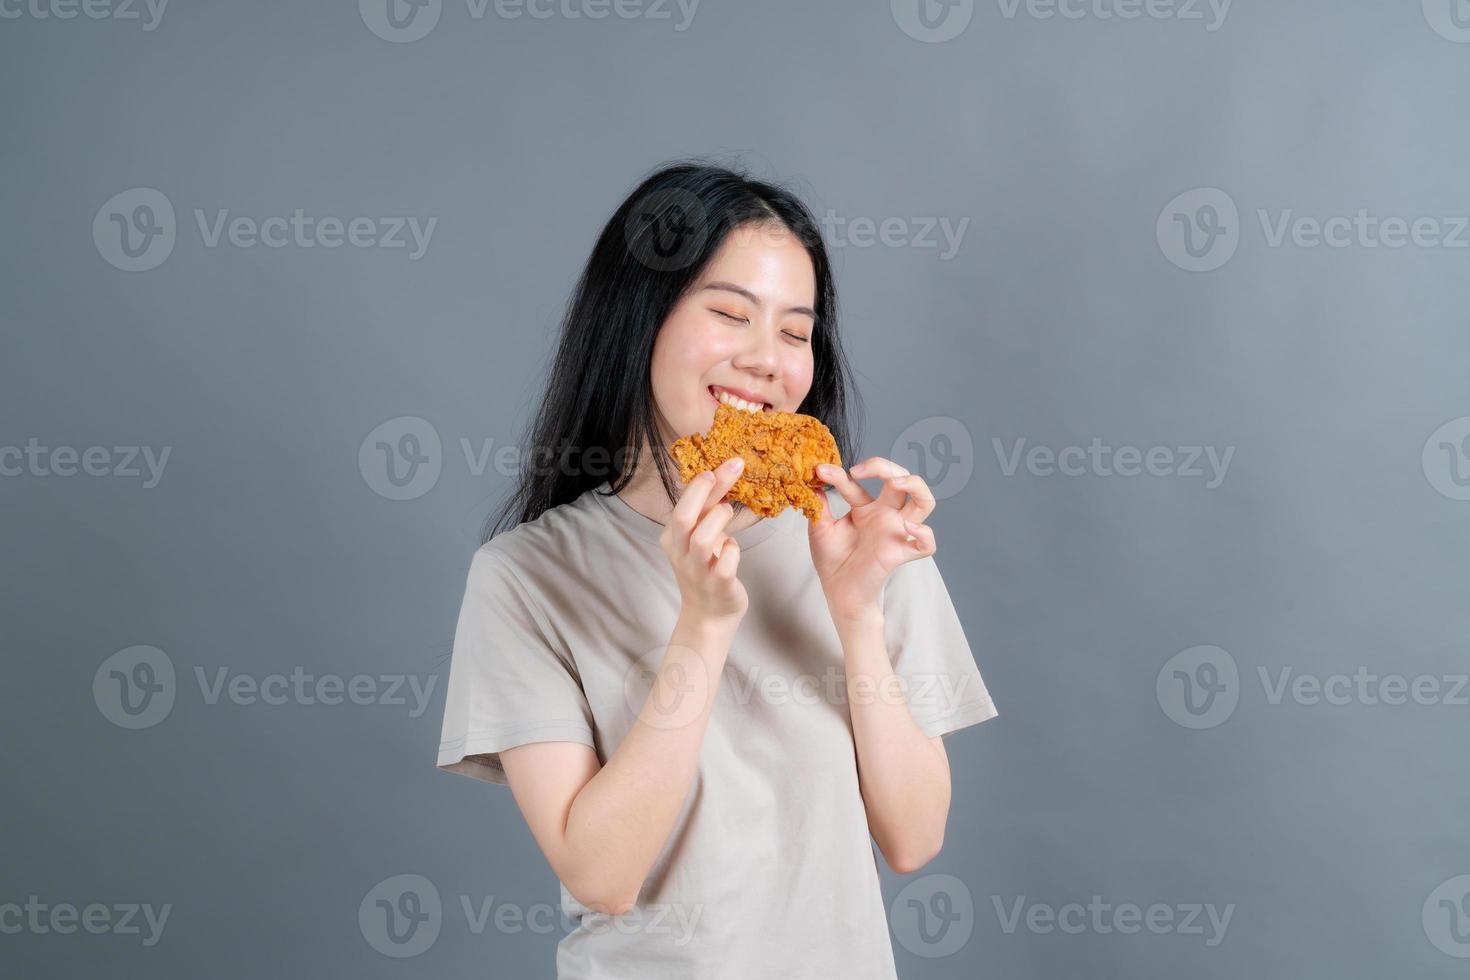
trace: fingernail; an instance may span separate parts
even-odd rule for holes
[[[902,476],[906,476],[910,475],[909,471],[905,468],[901,466],[896,466],[895,471],[897,475]]]
[[[723,465],[729,472],[737,472],[743,469],[744,462],[742,457],[736,456],[726,461]]]

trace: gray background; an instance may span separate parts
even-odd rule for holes
[[[791,184],[819,215],[969,222],[958,251],[832,238],[844,327],[868,409],[864,454],[891,455],[909,425],[932,450],[962,432],[972,443],[934,516],[943,571],[1002,717],[949,738],[955,789],[945,852],[915,876],[883,875],[890,903],[910,880],[971,905],[958,951],[936,957],[893,915],[901,977],[1464,977],[1470,913],[1454,909],[1470,872],[1467,706],[1270,699],[1257,671],[1441,677],[1465,672],[1470,505],[1456,480],[1470,466],[1466,251],[1445,245],[1272,247],[1258,215],[1354,216],[1464,217],[1470,44],[1460,43],[1445,3],[1236,2],[1225,18],[1052,16],[983,1],[961,33],[940,44],[921,40],[888,5],[703,1],[683,31],[681,17],[511,18],[446,0],[434,30],[415,42],[383,40],[353,4],[171,2],[154,30],[125,19],[0,18],[0,81],[6,94],[0,248],[0,447],[172,447],[161,482],[25,468],[0,478],[4,832],[0,902],[172,905],[160,942],[119,934],[0,933],[7,975],[298,976],[548,977],[563,924],[472,931],[459,898],[528,910],[556,901],[556,886],[506,790],[433,770],[448,650],[477,529],[510,481],[468,467],[459,441],[512,443],[523,430],[567,295],[601,223],[642,174],[663,160],[702,153]],[[193,211],[264,217],[437,217],[422,259],[404,249],[206,246]],[[310,675],[407,675],[436,687],[426,712],[407,705],[207,702],[194,672],[258,678],[299,668]],[[1086,446],[1095,436],[1111,446],[1235,447],[1225,479],[1005,469],[994,445]],[[1201,934],[1005,928],[995,905],[1088,903],[1234,906],[1223,942]],[[381,955],[357,920],[365,895],[398,874],[424,875],[445,904],[438,939],[414,959]],[[114,194],[155,188],[177,211],[173,252],[147,272],[117,269],[91,228]],[[91,684],[105,660],[133,645],[157,647],[176,671],[174,707],[157,725],[120,728]],[[1212,272],[1187,271],[1156,223],[1176,194],[1217,187],[1239,207],[1234,255]],[[442,439],[440,478],[413,500],[389,500],[358,450],[380,422],[422,417]],[[1234,713],[1207,728],[1180,725],[1170,658],[1200,645],[1218,645],[1238,667]]]

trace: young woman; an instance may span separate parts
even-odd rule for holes
[[[934,560],[933,496],[922,478],[879,456],[819,473],[834,490],[818,523],[791,509],[770,520],[723,499],[739,474],[731,464],[682,486],[666,448],[675,438],[709,429],[719,400],[742,399],[747,409],[801,412],[829,426],[845,463],[853,456],[852,405],[828,258],[809,210],[787,191],[724,169],[690,163],[663,168],[642,183],[608,221],[575,288],[520,482],[472,560],[454,642],[438,767],[508,786],[560,884],[563,909],[573,926],[557,948],[559,980],[644,980],[739,977],[743,980],[891,980],[897,975],[872,844],[897,873],[913,872],[940,851],[950,799],[950,775],[942,735],[996,715]],[[881,480],[876,496],[856,480]]]

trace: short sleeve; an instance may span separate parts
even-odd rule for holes
[[[927,737],[939,736],[996,717],[997,711],[977,666],[960,621],[932,554],[900,565],[891,572],[882,595],[887,648],[904,691],[913,718]]]
[[[543,614],[505,557],[483,546],[472,560],[454,639],[436,767],[501,785],[508,783],[498,754],[503,750],[531,742],[572,741],[595,747],[591,712],[573,662],[548,639],[552,634]]]

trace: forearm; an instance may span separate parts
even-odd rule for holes
[[[681,614],[635,724],[598,773],[579,791],[569,811],[565,837],[567,862],[584,890],[609,912],[619,915],[631,908],[646,877],[668,839],[687,798],[736,625],[704,622]]]
[[[902,873],[916,869],[934,856],[942,845],[951,792],[949,765],[913,719],[885,645],[883,619],[880,612],[857,620],[835,619],[844,654],[847,693],[858,765],[859,783],[870,830],[890,867]]]

